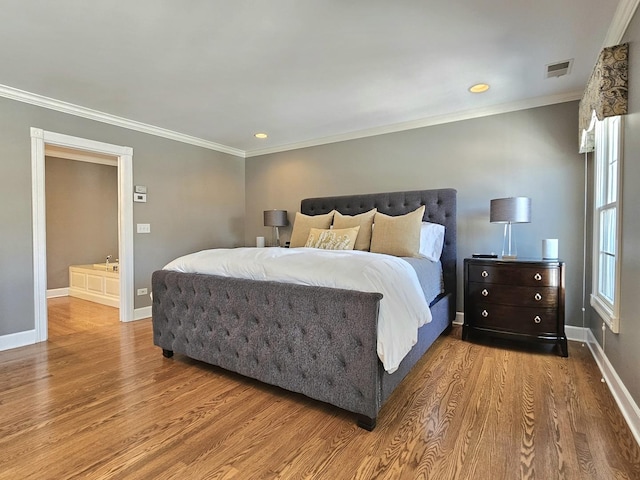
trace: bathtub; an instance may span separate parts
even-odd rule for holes
[[[102,264],[75,265],[69,266],[69,295],[75,297],[94,302],[118,308],[120,303],[119,297],[120,289],[119,280],[118,263]]]
[[[104,263],[92,264],[93,268],[98,270],[111,271],[117,272],[119,269],[119,264],[118,262],[115,262],[111,263]]]

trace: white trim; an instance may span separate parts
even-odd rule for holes
[[[583,90],[564,94],[546,96],[472,110],[424,118],[418,120],[389,125],[321,138],[296,143],[253,150],[245,152],[246,158],[292,150],[351,140],[420,128],[455,122],[528,109],[578,100],[582,98]]]
[[[47,145],[45,153],[48,156],[58,158],[85,162],[117,167],[117,159],[112,156],[101,155],[94,152],[84,152],[77,150],[72,150],[62,147]]]
[[[587,328],[569,325],[565,325],[565,333],[568,340],[573,341],[582,342],[587,343],[587,335],[590,330]]]
[[[464,312],[456,312],[456,314],[455,318],[452,323],[454,325],[464,325]]]
[[[166,129],[102,112],[29,92],[5,85],[0,85],[0,96],[14,100],[81,117],[120,127],[177,141],[244,158],[244,151],[195,137]]]
[[[134,253],[133,244],[133,148],[115,145],[47,131],[31,127],[32,149],[32,207],[34,292],[34,306],[36,341],[41,342],[47,340],[46,265],[46,249],[45,168],[45,150],[47,145],[52,145],[102,154],[117,157],[118,171],[118,190],[119,208],[118,223],[120,271],[120,321],[127,322],[133,318]]]
[[[572,101],[581,99],[583,91],[541,97],[489,107],[461,112],[430,117],[413,121],[384,126],[284,145],[246,151],[187,135],[72,104],[0,84],[0,96],[14,100],[73,115],[189,144],[229,154],[241,158],[245,158],[362,138],[466,120]]]
[[[37,247],[46,245],[45,190],[44,176],[45,168],[45,153],[44,132],[40,129],[31,128],[32,197],[32,217],[33,249],[34,289],[33,294],[34,302],[35,342],[46,341],[48,337],[47,326],[47,314],[46,289],[46,249]]]
[[[69,296],[69,287],[65,287],[61,288],[53,289],[48,289],[46,292],[46,298],[53,298]]]
[[[21,332],[0,336],[0,351],[12,349],[34,344],[36,341],[36,330],[31,330],[27,331]]]
[[[617,45],[620,43],[637,8],[640,0],[619,0],[619,2],[613,18],[606,35],[603,44],[603,48]]]
[[[134,313],[133,320],[139,320],[149,318],[152,316],[152,306],[148,306],[146,307],[138,308],[134,310]]]
[[[622,179],[624,164],[624,138],[623,134],[624,128],[623,116],[614,116],[595,122],[594,185],[593,212],[592,225],[592,293],[590,299],[590,304],[614,334],[619,332],[619,317],[621,282],[621,268],[623,260],[622,241],[622,216],[623,202]],[[616,208],[615,269],[614,278],[615,286],[613,304],[601,294],[600,278],[601,234],[600,215],[602,210],[612,206]],[[616,201],[610,202],[599,200],[600,190],[603,184],[611,185],[607,165],[603,165],[604,161],[609,162],[612,142],[617,143],[618,159],[617,157]],[[617,123],[617,138],[609,133]],[[603,205],[598,204],[602,201]]]
[[[611,307],[604,302],[602,300],[599,296],[592,294],[590,296],[590,306],[595,310],[598,315],[609,327],[613,333],[619,333],[619,317],[615,315]],[[598,288],[594,281],[593,289]],[[616,292],[616,298],[618,295]]]
[[[640,445],[640,409],[611,364],[605,353],[601,348],[591,330],[588,330],[588,344],[591,352],[602,374],[604,379],[612,394],[637,443]]]

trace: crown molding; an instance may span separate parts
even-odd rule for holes
[[[10,99],[81,117],[116,126],[173,140],[180,142],[197,146],[243,158],[245,157],[245,151],[177,132],[102,112],[66,102],[47,97],[0,84],[0,96]]]
[[[246,158],[346,141],[449,123],[561,103],[580,99],[583,92],[573,92],[530,99],[477,109],[426,118],[331,136],[323,137],[301,142],[246,151],[154,126],[43,96],[0,84],[0,96],[14,100],[129,129],[201,147],[242,158]],[[637,4],[640,0],[633,0]]]
[[[252,150],[245,152],[246,158],[259,156],[286,151],[352,140],[438,125],[522,110],[582,99],[583,91],[577,91],[562,94],[540,97],[488,107],[449,114],[429,117],[413,121],[405,122],[362,130],[300,142],[284,145]]]
[[[604,48],[620,44],[630,22],[631,21],[640,1],[640,0],[620,0],[616,9],[615,13],[604,40],[603,47]]]

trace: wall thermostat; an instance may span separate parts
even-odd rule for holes
[[[135,188],[135,193],[146,194],[147,192],[147,188],[146,186],[142,186],[136,185]]]
[[[135,193],[134,196],[134,202],[145,202],[146,204],[147,199],[147,195],[144,193]]]

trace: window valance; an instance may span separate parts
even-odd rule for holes
[[[579,107],[579,119],[580,153],[594,151],[594,127],[596,119],[601,120],[607,117],[627,114],[628,105],[628,57],[629,43],[603,48],[588,83]]]

